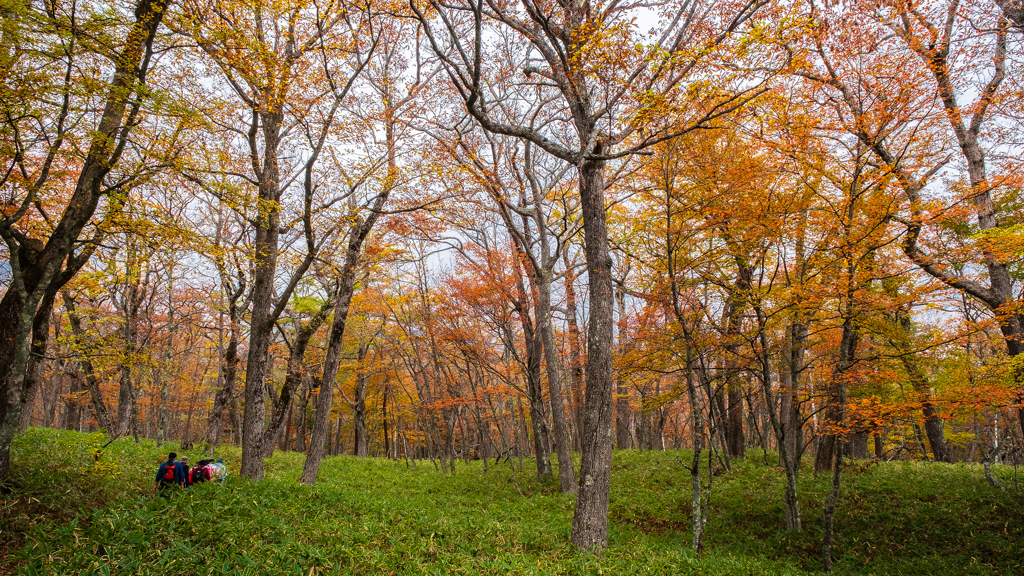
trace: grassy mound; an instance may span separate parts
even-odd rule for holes
[[[237,477],[238,448],[222,449],[230,474],[227,483],[203,483],[166,501],[151,494],[156,468],[177,445],[117,440],[96,461],[92,453],[106,441],[102,436],[35,428],[14,441],[12,486],[0,504],[0,545],[8,549],[7,570],[23,574],[219,574],[254,575],[281,574],[803,574],[820,568],[821,510],[830,481],[805,471],[799,488],[805,529],[796,535],[785,533],[781,500],[783,476],[771,457],[753,453],[730,474],[716,475],[704,555],[697,557],[689,548],[690,474],[681,466],[687,454],[625,451],[614,455],[609,549],[599,556],[577,553],[568,543],[574,498],[559,494],[556,481],[538,482],[527,465],[523,472],[505,461],[484,473],[481,462],[459,463],[456,474],[446,477],[425,461],[413,469],[403,462],[342,456],[325,459],[316,488],[297,483],[305,455],[280,452],[267,462],[267,480],[247,482]],[[1024,574],[1024,499],[1013,468],[995,467],[994,472],[1008,488],[1003,493],[986,483],[979,466],[913,463],[857,463],[847,466],[836,521],[836,574]],[[205,455],[186,453],[194,463]]]

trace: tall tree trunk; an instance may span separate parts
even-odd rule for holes
[[[581,437],[581,453],[580,486],[575,508],[570,539],[573,544],[582,549],[595,550],[607,546],[608,514],[612,449],[613,391],[612,369],[613,313],[614,300],[605,209],[604,160],[583,160],[579,175],[590,302],[590,317],[587,342],[586,388],[583,431]],[[593,151],[598,156],[604,153],[603,147],[599,142]]]
[[[123,299],[120,306],[124,324],[121,330],[123,348],[120,365],[121,372],[116,426],[119,435],[125,435],[138,429],[133,424],[137,419],[135,380],[138,339],[138,317],[146,291],[141,285],[141,265],[134,243],[129,240],[128,253],[126,259],[126,273]]]
[[[367,352],[365,345],[360,345],[356,355],[359,365],[354,393],[354,399],[351,405],[353,412],[353,431],[354,435],[353,454],[358,457],[368,457],[368,431],[366,419],[366,403],[367,381],[365,373],[361,367]]]
[[[381,408],[382,414],[381,414],[383,430],[384,444],[384,457],[390,459],[392,458],[392,446],[388,422],[387,408],[388,388],[385,386],[381,396],[382,404]],[[397,450],[393,458],[397,460]]]
[[[174,315],[175,309],[173,297],[174,291],[174,267],[172,262],[167,265],[168,280],[167,287],[168,292],[167,297],[168,316],[166,328],[167,334],[167,340],[158,383],[159,393],[157,444],[159,448],[166,438],[167,402],[167,388],[169,384],[171,375],[171,363],[173,355],[173,344],[176,327],[174,323]]]
[[[744,432],[743,389],[740,377],[741,362],[739,352],[742,337],[741,330],[742,315],[745,309],[753,271],[744,257],[738,256],[735,258],[737,266],[737,278],[729,293],[725,314],[726,330],[725,359],[728,403],[726,429],[729,455],[733,458],[744,458],[746,440]]]
[[[530,412],[530,423],[532,427],[538,478],[544,478],[552,475],[548,437],[547,423],[544,412],[543,390],[541,384],[542,341],[536,329],[536,323],[532,321],[529,314],[531,307],[529,297],[522,279],[521,267],[517,267],[517,285],[518,299],[515,303],[523,332],[524,346],[526,353],[526,363],[524,367]]]
[[[262,128],[264,146],[263,155],[264,161],[258,177],[258,203],[259,213],[255,221],[256,227],[253,254],[254,269],[253,273],[251,326],[244,395],[245,402],[242,426],[242,449],[240,473],[245,479],[262,480],[264,473],[263,465],[265,432],[268,361],[274,321],[274,282],[277,264],[280,229],[280,210],[279,203],[281,196],[278,150],[283,113],[278,110],[259,113],[259,123]]]

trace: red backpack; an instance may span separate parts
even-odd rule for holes
[[[204,482],[209,478],[209,473],[207,467],[203,466],[198,466],[191,469],[189,473],[189,483],[192,484]]]
[[[169,483],[173,483],[175,479],[176,463],[172,462],[167,462],[162,481]]]

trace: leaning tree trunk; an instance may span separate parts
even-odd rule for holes
[[[294,338],[288,360],[286,377],[278,398],[274,405],[274,411],[263,437],[264,457],[269,459],[273,454],[276,441],[288,419],[296,394],[300,389],[304,381],[304,361],[309,342],[329,315],[334,306],[334,300],[330,297],[320,308],[314,316],[304,325],[299,324],[299,328]]]
[[[50,323],[55,298],[58,290],[51,286],[40,303],[33,325],[33,332],[30,356],[26,370],[22,414],[18,429],[24,433],[31,424],[34,411],[35,400],[38,396],[45,366],[46,351],[48,347]]]
[[[79,353],[78,361],[81,371],[85,377],[85,388],[88,392],[96,419],[100,427],[108,431],[112,438],[116,435],[113,432],[113,419],[103,397],[94,368],[84,350]],[[80,346],[84,343],[86,334],[81,324],[81,320],[77,313],[74,301],[66,292],[62,292],[62,297],[74,338],[78,341]]]
[[[332,324],[325,359],[320,389],[317,396],[314,426],[300,482],[311,486],[315,484],[321,463],[325,454],[328,435],[330,434],[330,416],[333,403],[333,389],[336,381],[344,332],[352,298],[355,290],[356,274],[363,243],[373,227],[391,190],[386,188],[377,198],[370,213],[364,221],[358,217],[350,229],[345,263],[340,275]],[[394,172],[394,147],[389,144],[389,174]],[[339,437],[341,424],[339,416]]]

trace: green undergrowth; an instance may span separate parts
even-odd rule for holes
[[[528,462],[521,472],[514,461],[493,464],[485,474],[481,462],[458,463],[454,475],[442,475],[426,460],[414,468],[403,462],[346,456],[326,458],[315,489],[298,483],[304,455],[280,452],[266,462],[266,480],[254,483],[237,478],[238,448],[221,450],[230,471],[228,482],[201,484],[166,501],[151,494],[156,467],[176,445],[119,440],[105,449],[98,463],[92,453],[106,441],[100,436],[34,428],[14,441],[12,481],[0,504],[0,544],[8,550],[7,570],[22,574],[302,575],[319,574],[803,574],[820,570],[821,511],[831,480],[803,470],[800,489],[804,531],[793,534],[785,532],[781,499],[784,477],[771,456],[753,452],[729,473],[716,471],[704,554],[691,552],[689,453],[622,451],[614,455],[608,550],[598,556],[576,552],[568,542],[575,498],[560,494],[555,480],[538,481]],[[994,472],[1007,489],[1004,493],[987,483],[979,466],[907,462],[851,462],[846,468],[836,516],[835,574],[1024,574],[1024,499],[1013,468],[995,466]],[[193,463],[206,455],[185,451]]]

